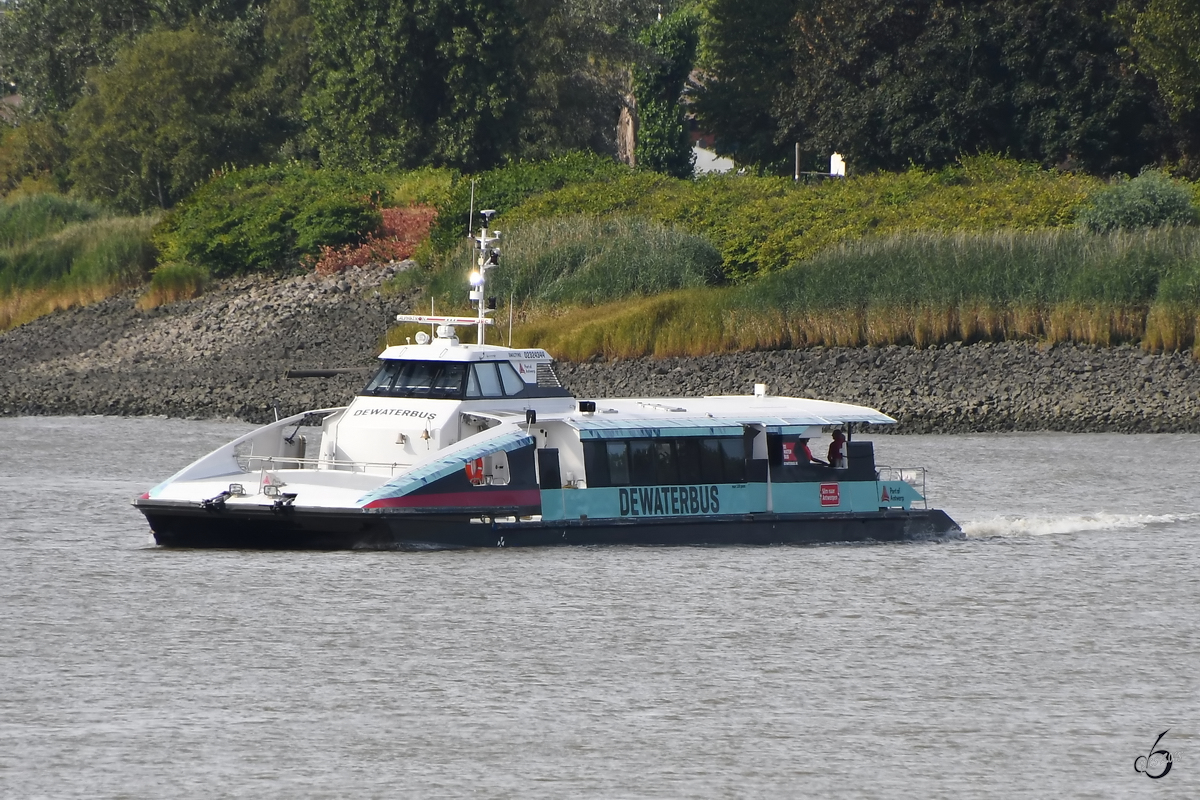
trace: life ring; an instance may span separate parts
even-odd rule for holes
[[[473,483],[480,483],[484,478],[484,462],[482,458],[478,458],[473,461],[466,462],[466,473],[469,479]]]

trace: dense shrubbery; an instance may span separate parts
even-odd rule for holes
[[[1141,341],[1151,348],[1189,347],[1196,341],[1200,299],[1200,228],[1178,227],[1138,232],[1091,233],[1082,221],[1099,208],[1120,223],[1093,223],[1095,230],[1192,220],[1199,186],[1149,173],[1120,185],[993,157],[976,157],[936,173],[918,169],[799,186],[787,179],[726,175],[686,182],[587,156],[573,156],[539,164],[520,163],[478,177],[475,209],[498,208],[504,267],[491,275],[490,294],[515,300],[524,321],[516,336],[569,357],[682,353],[819,344],[918,343],[1033,336],[1094,342]],[[432,210],[409,204],[436,202],[442,211],[433,229],[442,246],[426,253],[433,270],[404,272],[409,289],[424,280],[440,303],[461,308],[471,259],[465,235],[471,181],[445,169],[380,176],[359,176],[292,165],[229,171],[215,177],[164,219],[154,236],[164,252],[146,301],[148,305],[194,295],[212,278],[257,270],[286,269],[325,255],[327,266],[397,258],[412,252],[413,238],[380,227],[383,207],[400,204],[426,224]],[[144,221],[89,219],[96,207],[59,198],[35,198],[0,207],[0,292],[33,286],[122,285],[144,274],[153,256]],[[16,231],[50,232],[34,242],[18,243]],[[105,230],[113,234],[100,245],[84,245]],[[1153,214],[1131,214],[1147,205]]]
[[[337,247],[323,246],[314,266],[317,273],[327,275],[342,271],[348,268],[382,264],[401,261],[412,257],[428,238],[429,229],[436,214],[435,210],[428,206],[412,206],[405,208],[388,208],[381,211],[382,222],[378,232],[370,235],[360,244]]]
[[[1002,228],[1024,230],[1065,225],[1074,218],[1075,209],[1100,183],[1097,179],[1042,170],[1035,166],[993,157],[976,157],[936,173],[915,168],[903,173],[884,173],[801,186],[788,179],[721,175],[694,181],[676,180],[653,174],[627,173],[611,180],[576,183],[532,197],[504,217],[507,226],[533,219],[578,213],[599,214],[634,213],[708,237],[720,251],[727,279],[739,282],[786,268],[837,244],[872,234],[881,235],[912,230],[957,231],[984,231]]]
[[[447,202],[459,176],[459,172],[449,169],[422,168],[405,172],[385,174],[382,179],[387,191],[385,203],[389,207],[424,206],[438,207]]]
[[[1133,180],[1120,181],[1109,187],[1092,195],[1087,205],[1080,209],[1079,223],[1092,232],[1106,232],[1114,230],[1191,224],[1197,222],[1197,210],[1192,201],[1192,194],[1187,187],[1172,180],[1160,172],[1152,170],[1144,172]]]
[[[849,345],[1038,337],[1099,343],[1140,341],[1153,348],[1188,347],[1194,342],[1200,297],[1200,231],[1189,229],[1096,235],[1073,224],[1090,195],[1112,191],[1096,179],[993,157],[977,157],[937,172],[914,169],[797,186],[791,180],[730,175],[685,182],[650,173],[625,171],[529,195],[517,208],[502,207],[497,226],[505,230],[503,269],[493,275],[492,291],[503,299],[513,290],[524,319],[515,336],[568,357],[696,354],[718,350],[834,344]],[[582,277],[583,238],[608,239],[603,220],[631,218],[689,232],[713,243],[720,254],[721,279],[710,273],[703,281],[658,282],[671,259],[658,255],[641,260],[637,242],[612,246],[623,266],[599,280]],[[462,247],[434,273],[432,289],[443,302],[459,305],[470,260]],[[1159,177],[1159,195],[1197,192],[1199,187]],[[561,238],[581,211],[588,221],[579,242]],[[561,315],[565,307],[576,309],[567,321]]]
[[[285,269],[297,266],[303,258],[317,256],[323,246],[333,247],[360,242],[379,227],[381,220],[378,208],[387,188],[382,178],[328,170],[316,170],[295,164],[228,171],[213,178],[171,211],[155,231],[155,239],[161,251],[163,263],[185,263],[207,269],[215,278],[246,272]]]
[[[556,159],[540,162],[519,162],[475,175],[474,210],[491,209],[504,212],[517,207],[526,198],[563,187],[595,180],[601,182],[629,172],[627,168],[606,157],[587,153],[572,153]],[[444,252],[458,245],[467,232],[472,196],[472,180],[464,178],[456,183],[444,201],[438,205],[438,218],[431,233],[432,244],[439,250]],[[579,213],[587,209],[573,209],[566,213]]]

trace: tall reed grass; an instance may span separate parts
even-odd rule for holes
[[[533,221],[503,232],[499,246],[503,252],[502,268],[489,273],[488,291],[498,297],[513,297],[517,303],[593,305],[632,296],[649,296],[680,289],[715,285],[722,281],[719,252],[704,238],[663,224],[635,217],[570,216]],[[470,246],[465,242],[441,262],[433,278],[434,294],[452,303],[461,300],[469,270],[474,268]]]
[[[8,202],[0,202],[0,248],[12,248],[54,234],[72,223],[92,220],[104,216],[99,207],[92,203],[78,199],[52,194],[34,194]]]
[[[1082,342],[1106,345],[1137,341],[1150,350],[1200,350],[1200,229],[1186,228],[1096,235],[1075,229],[977,234],[899,234],[842,245],[751,285],[675,292],[641,300],[577,309],[545,305],[526,312],[513,340],[523,346],[543,346],[565,358],[691,355],[737,350],[828,345],[847,346],[911,344],[923,347],[942,343],[1026,339]]]
[[[52,311],[93,302],[143,282],[154,263],[155,251],[150,242],[150,231],[157,220],[152,217],[110,217],[69,224],[51,235],[0,248],[0,329],[7,329]]]

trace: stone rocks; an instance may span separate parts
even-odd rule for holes
[[[371,269],[357,269],[327,278],[310,275],[288,278],[257,276],[230,281],[197,299],[147,311],[137,309],[135,291],[96,304],[50,315],[0,335],[0,414],[79,414],[164,415],[188,417],[239,417],[257,422],[273,419],[272,400],[279,398],[284,414],[319,406],[340,405],[366,381],[402,298],[380,296],[377,287],[397,272],[410,267],[412,262]],[[361,367],[362,372],[328,379],[285,380],[288,368],[306,368]]]
[[[771,394],[819,397],[876,407],[900,420],[899,431],[949,433],[1024,430],[1051,430],[1085,432],[1200,432],[1200,365],[1187,354],[1148,355],[1132,346],[1103,349],[1087,346],[1061,345],[1051,348],[1028,342],[919,349],[900,347],[850,349],[834,348],[748,353],[655,361],[559,364],[560,376],[581,397],[604,397],[627,393],[620,387],[634,386],[638,395],[749,394],[755,381],[766,383]]]
[[[366,382],[394,315],[409,310],[406,298],[381,296],[377,287],[408,263],[353,270],[329,277],[310,275],[283,279],[258,276],[230,281],[198,299],[148,311],[137,310],[134,293],[42,318],[0,336],[0,414],[99,414],[237,417],[260,423],[274,418],[272,403],[278,398],[283,414],[343,404]],[[678,358],[559,363],[562,380],[580,397],[728,394],[749,394],[755,382],[766,383],[771,394],[809,396],[873,406],[898,419],[906,432],[967,432],[1029,430],[1149,432],[1200,432],[1200,365],[1188,354],[1149,355],[1134,347],[1046,346],[1031,342],[931,348],[819,348]],[[283,373],[292,368],[361,368],[361,372],[327,379],[286,380]]]

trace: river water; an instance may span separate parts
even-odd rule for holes
[[[880,463],[930,466],[930,497],[964,525],[969,538],[953,543],[769,548],[580,548],[409,553],[301,553],[170,551],[156,548],[130,499],[192,459],[248,428],[242,423],[120,418],[0,418],[0,796],[7,798],[377,798],[1184,797],[1200,797],[1200,436],[1026,435],[878,437]],[[1134,762],[1169,728],[1158,747],[1172,752],[1172,770],[1158,781],[1134,771]]]

